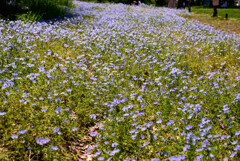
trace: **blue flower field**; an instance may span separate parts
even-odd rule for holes
[[[120,4],[107,4],[91,3],[75,1],[76,8],[72,9],[73,17],[67,17],[60,20],[42,21],[12,21],[0,20],[0,160],[70,160],[145,161],[178,161],[182,160],[191,161],[205,161],[209,160],[238,161],[240,156],[240,36],[213,29],[213,27],[190,21],[184,17],[189,14],[187,11],[164,8],[159,8],[147,5],[135,6]]]

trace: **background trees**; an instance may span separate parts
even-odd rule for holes
[[[57,17],[66,14],[67,12],[68,7],[73,7],[72,0],[33,0],[35,1],[29,0],[1,0],[0,3],[0,15],[5,18],[14,19],[21,15],[25,14],[29,16],[35,16],[35,18],[40,19],[48,19]]]

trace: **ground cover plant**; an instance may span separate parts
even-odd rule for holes
[[[240,89],[239,80],[240,38],[236,35],[227,33],[199,23],[190,21],[180,16],[188,14],[187,11],[147,6],[132,6],[120,4],[103,4],[80,2],[74,2],[77,6],[72,12],[77,16],[59,21],[33,22],[0,20],[0,111],[0,160],[79,160],[89,153],[93,160],[191,160],[238,160],[240,147],[239,141],[240,131]],[[78,148],[87,144],[87,150],[83,152]],[[86,143],[81,142],[89,135]]]

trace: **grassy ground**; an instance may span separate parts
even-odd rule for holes
[[[212,26],[216,29],[218,29],[228,31],[231,33],[233,33],[240,34],[240,9],[237,8],[233,9],[218,9],[218,17],[211,17],[213,13],[213,9],[211,8],[202,8],[194,6],[193,8],[192,6],[192,12],[191,16],[187,17],[191,20],[196,21],[200,21],[201,23],[208,24]],[[228,19],[225,18],[225,14],[228,14]]]
[[[224,18],[227,13],[229,18],[233,18],[240,19],[240,9],[238,8],[228,8],[230,9],[223,8],[219,8],[217,9],[218,13],[218,16]],[[192,8],[192,12],[196,14],[206,14],[212,16],[213,14],[213,8],[205,8],[197,6],[193,6]]]

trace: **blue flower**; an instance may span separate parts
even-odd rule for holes
[[[95,157],[101,154],[102,152],[103,151],[100,151],[96,152],[94,155],[93,153],[93,157]]]
[[[53,130],[54,133],[59,133],[57,134],[61,135],[61,132],[59,132],[59,128],[57,127],[56,126]]]
[[[183,151],[187,151],[187,149],[190,149],[190,145],[186,145],[183,147]]]
[[[224,160],[222,161],[228,161],[228,157],[226,157],[222,159]]]
[[[99,157],[98,160],[104,160],[104,157]]]
[[[156,158],[152,158],[154,159],[151,159],[151,161],[158,161],[160,160]]]
[[[18,135],[14,134],[10,137],[13,139],[17,139],[18,137]]]
[[[65,90],[69,91],[67,92],[71,92],[73,90],[69,88]]]
[[[171,126],[174,122],[175,121],[171,120],[166,124],[169,126]]]
[[[96,115],[95,114],[91,114],[90,117],[92,119],[96,119]]]
[[[58,150],[58,147],[56,146],[52,146],[51,145],[50,150]]]
[[[57,107],[55,110],[56,113],[61,113],[62,112],[62,108]]]
[[[46,144],[51,140],[48,138],[44,139],[40,137],[36,139],[36,143],[40,145],[42,145]]]
[[[236,140],[232,142],[232,145],[234,145],[238,143],[238,140]]]
[[[6,115],[6,112],[0,112],[0,116]]]
[[[240,135],[240,131],[236,132],[235,133],[236,136]]]
[[[28,131],[26,130],[21,130],[17,132],[20,134],[24,134]]]
[[[44,108],[40,110],[43,112],[46,112],[48,110]]]
[[[41,66],[37,69],[39,69],[39,72],[44,72],[45,70],[43,66]]]
[[[119,144],[117,142],[113,142],[115,143],[111,143],[113,144],[110,146],[115,147]]]
[[[78,128],[77,127],[73,127],[72,130],[72,131],[76,131]]]

